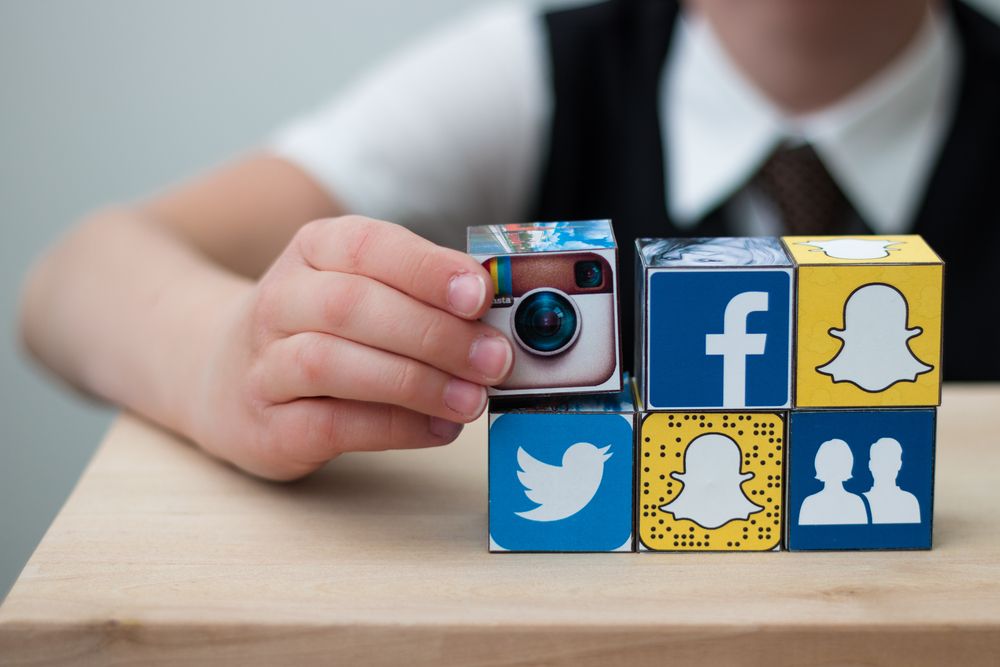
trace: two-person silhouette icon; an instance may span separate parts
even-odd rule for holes
[[[873,480],[872,488],[858,496],[844,489],[843,484],[853,477],[854,457],[849,445],[842,439],[833,439],[823,442],[818,449],[815,459],[816,478],[825,484],[822,490],[805,498],[799,510],[799,525],[901,524],[921,522],[920,506],[914,495],[898,487],[897,478],[902,466],[902,447],[896,439],[883,437],[872,444],[869,451],[869,467]]]

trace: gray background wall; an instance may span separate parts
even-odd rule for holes
[[[176,0],[168,3],[151,0],[0,0],[0,401],[0,598],[5,594],[73,486],[111,419],[111,410],[76,398],[31,367],[19,352],[14,327],[18,288],[30,260],[81,215],[103,203],[137,197],[255,145],[284,119],[320,101],[389,50],[484,0],[369,0],[360,3],[343,0]]]
[[[83,213],[104,203],[133,198],[253,146],[283,119],[320,101],[364,67],[408,38],[485,0],[368,0],[364,3],[341,0],[228,0],[156,2],[152,0],[0,0],[0,437],[0,598],[5,594],[75,482],[113,415],[109,410],[70,395],[29,366],[18,352],[14,324],[19,283],[32,258]],[[1000,0],[977,0],[998,16]]]

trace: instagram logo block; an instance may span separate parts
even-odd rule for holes
[[[708,239],[637,239],[637,288],[639,325],[635,367],[644,410],[711,409],[779,409],[791,406],[792,309],[794,276],[792,262],[776,238],[712,238]]]
[[[502,384],[490,390],[491,395],[506,396],[541,394],[616,392],[621,389],[620,353],[617,298],[617,249],[609,221],[584,221],[483,226],[468,228],[468,251],[488,270],[493,280],[494,293],[492,307],[482,319],[507,335],[514,344],[514,363],[510,377]]]

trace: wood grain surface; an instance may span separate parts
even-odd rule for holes
[[[275,484],[254,480],[210,459],[191,446],[131,416],[119,417],[0,609],[0,664],[370,664],[374,665],[655,664],[1000,664],[1000,385],[946,386],[938,433],[934,551],[924,552],[522,555],[486,552],[486,421],[468,427],[458,443],[434,450],[347,455],[301,483]]]

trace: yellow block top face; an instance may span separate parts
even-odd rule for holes
[[[779,546],[782,532],[783,494],[782,466],[785,450],[785,425],[780,415],[772,413],[738,413],[661,412],[649,414],[642,423],[639,452],[638,532],[641,546],[654,551],[757,551],[772,550]]]
[[[919,235],[880,236],[876,235],[862,235],[858,236],[786,236],[781,238],[797,265],[845,265],[868,264],[883,265],[916,263],[921,264],[942,264],[941,259]]]
[[[855,407],[932,406],[940,403],[940,381],[943,265],[811,266],[798,269],[797,312],[796,407]]]

